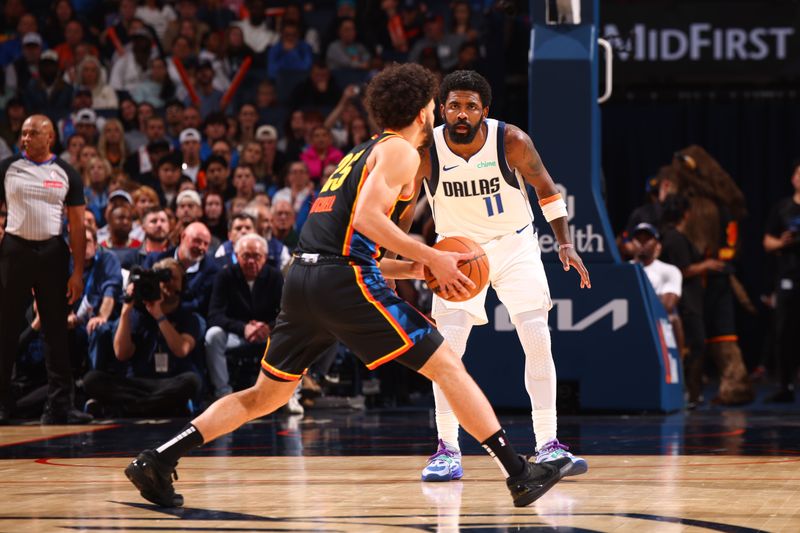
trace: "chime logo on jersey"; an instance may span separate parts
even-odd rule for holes
[[[443,190],[445,196],[452,197],[461,197],[484,196],[496,193],[500,190],[500,177],[495,177],[490,179],[482,179],[467,181],[444,181],[441,183]]]

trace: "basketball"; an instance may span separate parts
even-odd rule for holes
[[[432,246],[438,250],[473,254],[472,259],[459,262],[459,268],[462,273],[472,280],[476,287],[470,291],[469,297],[463,297],[458,294],[446,299],[454,302],[467,300],[475,296],[485,287],[489,280],[489,265],[485,251],[475,242],[465,237],[446,237]],[[426,265],[425,269],[425,280],[429,288],[438,296],[443,297],[437,281]]]

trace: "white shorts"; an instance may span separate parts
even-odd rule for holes
[[[519,233],[514,232],[480,245],[487,254],[490,270],[490,283],[497,293],[499,299],[506,307],[511,317],[523,312],[541,309],[551,310],[552,304],[537,237],[530,225]],[[434,319],[454,310],[463,310],[469,313],[475,325],[482,325],[488,322],[485,306],[486,295],[488,288],[488,284],[481,292],[471,299],[461,302],[451,302],[434,295],[432,303],[432,315]]]

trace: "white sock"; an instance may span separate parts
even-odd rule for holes
[[[460,450],[458,438],[459,432],[459,422],[444,394],[440,387],[434,383],[433,389],[436,406],[435,413],[435,419],[438,432],[438,438],[442,440],[449,449]]]
[[[557,414],[556,409],[534,409],[532,412],[533,428],[536,444],[536,451],[540,450],[543,445],[557,438]]]
[[[440,387],[434,382],[433,388],[435,403],[435,418],[439,439],[443,441],[447,447],[460,452],[459,439],[459,422],[449,403]],[[467,313],[462,311],[449,313],[437,318],[438,329],[453,351],[461,358],[464,354],[469,334],[472,326],[471,319]]]

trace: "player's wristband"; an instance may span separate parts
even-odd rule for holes
[[[162,322],[166,321],[167,319],[166,315],[163,315],[155,320],[159,324]]]
[[[574,248],[574,244],[570,243],[562,243],[564,244],[559,243],[558,248],[561,249],[569,249]]]
[[[541,199],[539,203],[546,221],[550,222],[555,219],[568,216],[567,207],[560,193]]]

